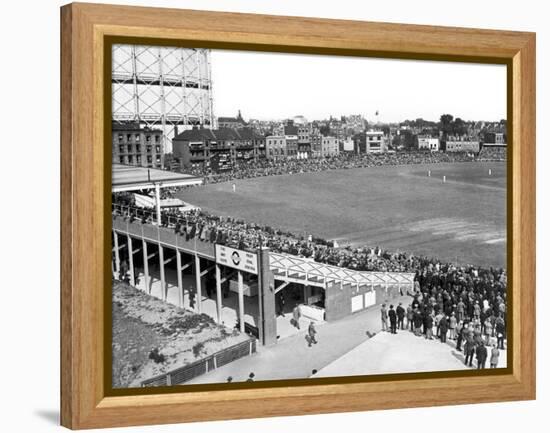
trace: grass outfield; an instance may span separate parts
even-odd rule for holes
[[[309,234],[356,246],[367,245],[431,256],[463,264],[468,263],[490,266],[505,267],[506,258],[506,163],[476,163],[438,164],[376,167],[268,177],[236,181],[236,192],[232,193],[232,186],[230,182],[189,189],[181,193],[182,199],[219,215],[229,215],[291,231],[297,234]],[[447,182],[441,182],[444,174]],[[426,176],[431,169],[431,177]]]

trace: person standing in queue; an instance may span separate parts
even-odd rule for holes
[[[308,337],[309,335],[308,341],[308,345],[310,348],[312,344],[316,344],[319,342],[316,340],[316,336],[317,332],[315,328],[314,323],[315,322],[311,321],[308,328]]]
[[[465,355],[465,365],[472,367],[473,360],[473,356],[475,351],[475,345],[473,333],[470,328],[466,330],[465,337],[464,353]]]
[[[388,315],[390,323],[390,330],[392,334],[396,334],[397,320],[397,315],[395,310],[394,309],[393,305],[390,305],[388,313]]]
[[[440,339],[441,343],[446,343],[447,334],[448,330],[448,318],[444,315],[443,315],[439,322],[440,335]]]
[[[412,304],[409,304],[407,307],[407,326],[411,332],[414,332],[413,320],[414,314],[412,306]]]
[[[486,347],[484,343],[480,343],[479,345],[478,343],[476,350],[477,368],[480,369],[484,369],[488,353]]]
[[[396,309],[397,319],[397,328],[401,330],[405,329],[404,328],[404,324],[405,310],[402,305],[402,301],[401,303],[400,301]]]

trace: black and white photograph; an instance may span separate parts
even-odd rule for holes
[[[434,61],[114,44],[112,48],[111,69],[112,147],[112,389],[304,379],[478,370],[508,367],[507,224],[507,65]]]

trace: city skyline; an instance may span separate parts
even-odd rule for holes
[[[393,123],[420,118],[437,122],[441,114],[451,114],[464,120],[497,121],[506,118],[506,66],[494,65],[349,57],[211,50],[212,76],[215,114],[219,117],[235,116],[240,109],[245,119],[280,120],[302,115],[309,121],[349,115],[360,114],[371,123]]]

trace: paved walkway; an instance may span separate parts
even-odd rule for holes
[[[317,337],[318,343],[309,348],[306,339],[307,322],[302,320],[303,331],[295,335],[281,340],[274,346],[266,348],[259,347],[259,352],[249,357],[242,358],[209,373],[196,378],[187,383],[192,384],[225,382],[230,375],[235,382],[246,380],[252,371],[255,375],[255,380],[272,380],[310,378],[313,369],[319,370],[330,364],[368,339],[367,331],[372,333],[380,331],[380,307],[376,306],[366,311],[353,314],[343,319],[333,322],[327,322],[317,325]],[[410,297],[402,297],[391,300],[395,304],[401,300],[404,304],[410,301]]]
[[[379,334],[363,343],[317,373],[314,377],[332,377],[344,374],[349,376],[360,375],[387,374],[414,372],[426,372],[460,370],[471,369],[464,364],[464,355],[456,350],[455,341],[448,341],[446,345],[437,340],[427,340],[423,337],[418,337],[407,331],[400,331],[395,335],[385,332]],[[500,351],[498,367],[502,368],[506,367],[506,351]],[[473,365],[476,369],[477,363],[474,356]],[[490,368],[489,359],[486,363],[486,368]],[[487,347],[488,351],[490,357],[491,347]]]

